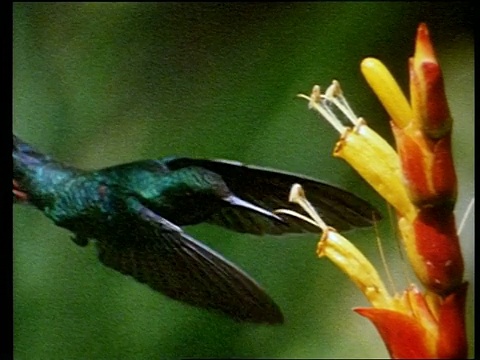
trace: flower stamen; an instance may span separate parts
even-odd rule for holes
[[[359,118],[355,114],[349,104],[346,98],[343,94],[343,90],[341,88],[340,84],[337,80],[333,80],[331,85],[327,89],[323,97],[334,104],[345,116],[353,125],[357,125]]]
[[[325,101],[322,101],[326,98],[321,94],[319,85],[315,85],[312,90],[311,95],[309,96],[301,94],[296,95],[309,101],[308,105],[309,109],[314,109],[326,120],[341,134],[345,133],[347,129],[333,112]]]
[[[308,223],[314,226],[319,228],[321,231],[321,229],[315,221],[310,218],[295,211],[288,209],[277,209],[273,211],[273,213],[278,214],[283,214],[298,218],[299,219]]]

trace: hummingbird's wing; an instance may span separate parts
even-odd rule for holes
[[[183,232],[180,228],[156,214],[139,202],[136,198],[130,197],[127,204],[128,212],[122,212],[120,225],[97,240],[100,260],[107,266],[128,275],[158,291],[172,298],[199,307],[220,311],[238,321],[245,321],[274,324],[283,322],[283,316],[278,306],[252,278],[220,255]]]
[[[172,170],[190,166],[202,167],[218,174],[222,177],[231,191],[238,197],[271,211],[279,208],[291,209],[304,214],[303,210],[297,205],[288,202],[289,194],[292,184],[297,183],[302,185],[309,200],[327,224],[339,230],[347,230],[353,227],[360,227],[371,226],[374,220],[383,218],[374,207],[364,200],[349,192],[339,188],[306,176],[260,167],[245,165],[239,162],[224,160],[213,160],[182,158],[167,158],[164,164]],[[243,209],[238,207],[225,207],[222,211],[212,216],[209,222],[237,231],[258,234],[268,233],[273,234],[279,234],[287,232],[318,232],[318,229],[304,222],[291,217],[284,217],[287,223],[276,222],[255,212],[247,212]]]

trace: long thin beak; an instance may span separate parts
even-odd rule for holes
[[[286,221],[272,212],[255,205],[240,198],[234,195],[229,196],[222,199],[233,206],[241,207],[246,209],[263,215],[276,221],[281,223],[286,224]]]

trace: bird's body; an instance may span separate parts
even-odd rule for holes
[[[239,321],[283,323],[283,316],[279,308],[257,283],[237,267],[209,248],[187,235],[180,227],[206,222],[225,227],[235,231],[256,234],[280,234],[290,232],[318,231],[309,224],[293,219],[281,217],[271,212],[277,208],[293,208],[288,202],[288,194],[292,183],[300,183],[306,190],[310,199],[329,224],[340,229],[370,225],[374,214],[378,220],[379,215],[368,203],[345,191],[319,181],[292,174],[221,160],[208,160],[172,157],[159,160],[144,160],[91,171],[86,171],[67,166],[35,150],[31,146],[13,136],[13,185],[14,200],[26,202],[35,206],[58,225],[73,232],[75,243],[84,247],[91,240],[95,240],[100,259],[105,265],[130,276],[171,297],[197,306],[220,311]]]

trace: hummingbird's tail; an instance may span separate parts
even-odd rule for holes
[[[13,186],[12,190],[14,203],[29,203],[33,202],[39,205],[37,201],[53,190],[52,186],[68,177],[78,173],[79,170],[66,166],[46,155],[38,151],[15,135],[13,137],[12,158],[13,156]]]

